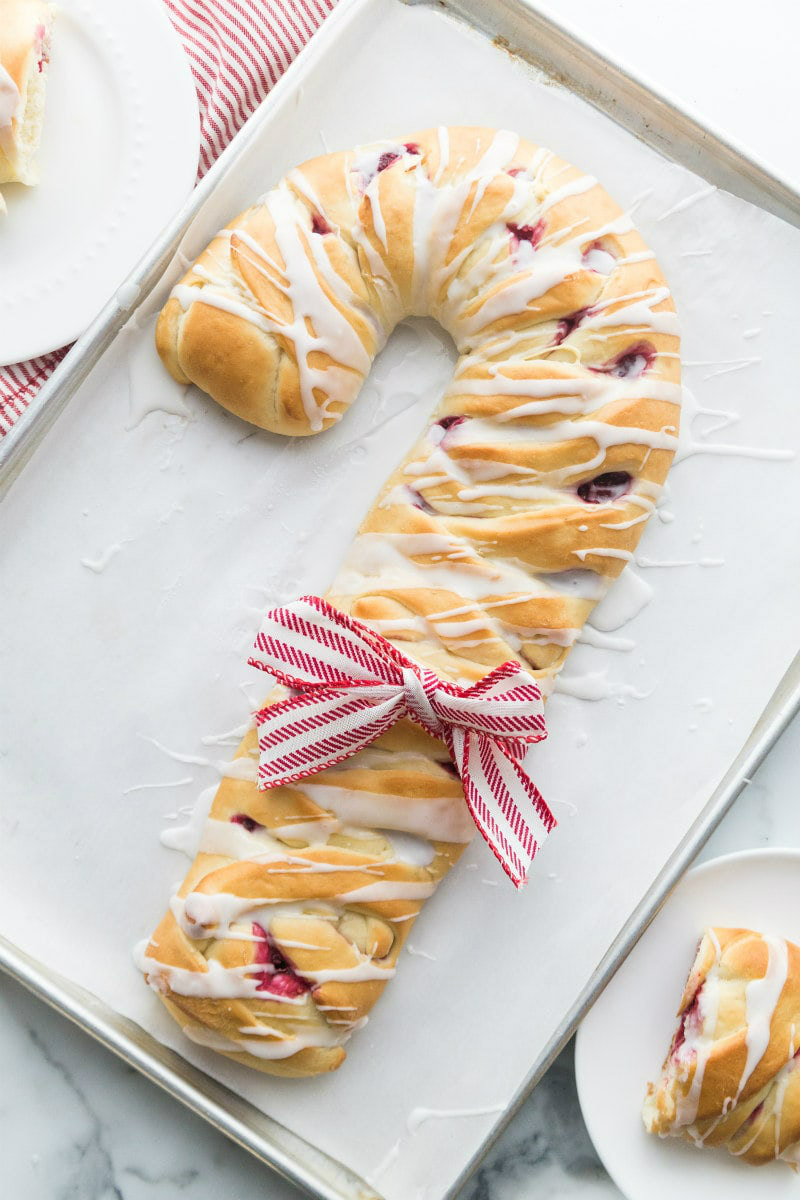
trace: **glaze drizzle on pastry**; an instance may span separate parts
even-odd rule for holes
[[[708,929],[703,936],[680,1004],[679,1023],[657,1084],[649,1086],[643,1114],[648,1132],[689,1139],[696,1147],[724,1146],[730,1153],[755,1166],[780,1158],[796,1166],[800,1158],[800,949],[777,936],[738,929]]]
[[[670,293],[650,249],[595,179],[508,131],[444,127],[319,158],[298,167],[217,236],[174,290],[158,321],[157,348],[175,378],[196,383],[233,412],[263,428],[292,435],[313,434],[340,420],[357,396],[375,355],[400,319],[430,313],[451,334],[460,354],[454,376],[416,446],[388,480],[342,564],[327,597],[441,676],[467,685],[510,658],[524,663],[547,692],[594,606],[630,558],[656,501],[677,444],[680,398],[678,328]],[[302,1075],[335,1068],[343,1059],[342,1041],[364,1020],[395,968],[398,954],[425,899],[459,856],[473,831],[444,747],[406,722],[350,761],[296,786],[261,794],[249,779],[225,780],[216,797],[200,854],[142,960],[143,969],[190,1036],[263,1069]],[[239,755],[252,755],[256,742],[250,734]]]

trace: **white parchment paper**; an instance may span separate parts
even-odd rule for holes
[[[243,663],[266,602],[325,587],[380,483],[412,441],[452,368],[445,340],[421,322],[400,329],[376,365],[360,402],[338,428],[316,439],[289,441],[253,432],[194,391],[183,397],[156,364],[147,317],[126,332],[80,392],[1,507],[0,909],[3,934],[116,1007],[288,1126],[370,1179],[392,1200],[438,1200],[488,1133],[560,1020],[743,742],[800,641],[800,541],[792,522],[800,489],[796,287],[800,233],[660,158],[603,117],[439,12],[376,0],[351,14],[315,71],[299,70],[268,130],[206,207],[184,247],[188,255],[291,165],[319,152],[443,122],[512,127],[593,172],[634,215],[673,286],[684,331],[685,378],[694,397],[664,508],[645,533],[638,558],[594,619],[593,645],[579,645],[548,708],[550,739],[536,754],[536,777],[560,820],[523,894],[515,894],[480,841],[427,905],[396,977],[336,1076],[308,1081],[272,1081],[184,1041],[132,967],[131,945],[151,931],[188,863],[158,841],[162,829],[181,825],[236,743],[220,736],[243,722],[264,688]]]

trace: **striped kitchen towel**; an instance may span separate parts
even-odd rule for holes
[[[334,7],[335,0],[163,0],[190,62],[200,110],[200,150],[198,180],[202,177]],[[0,438],[11,429],[70,347],[63,347],[33,360],[0,368]]]

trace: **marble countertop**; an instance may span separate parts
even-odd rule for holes
[[[0,1060],[6,1085],[0,1095],[4,1195],[21,1200],[215,1200],[221,1195],[239,1200],[298,1200],[297,1192],[8,979],[0,978]],[[760,23],[749,23],[747,39],[742,39],[740,22],[727,20],[724,0],[674,0],[666,22],[657,7],[628,0],[573,0],[568,15],[556,0],[540,0],[540,7],[566,21],[585,38],[679,96],[705,117],[756,151],[788,178],[800,181],[800,143],[784,136],[785,123],[772,120],[772,113],[798,111],[800,83],[793,61],[800,27],[800,11],[787,0],[762,0]],[[621,1196],[598,1160],[581,1118],[573,1069],[573,1046],[568,1046],[536,1089],[463,1194],[463,1200],[610,1200]],[[709,842],[701,858],[758,846],[800,846],[800,807],[796,802],[800,773],[800,719],[796,720]],[[708,71],[707,45],[726,39]],[[745,71],[752,86],[740,86]],[[779,26],[785,36],[772,36]]]
[[[8,979],[0,978],[0,1061],[6,1081],[14,1080],[13,1094],[7,1083],[0,1098],[5,1194],[19,1200],[216,1200],[220,1195],[240,1200],[300,1200],[300,1193],[266,1169]],[[551,1068],[461,1196],[465,1200],[617,1200],[622,1196],[601,1166],[583,1123],[577,1097],[571,1043]],[[706,845],[700,859],[756,846],[800,846],[800,717],[792,725]]]

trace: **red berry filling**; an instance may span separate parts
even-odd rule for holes
[[[403,151],[410,155],[419,156],[422,152],[418,144],[411,142],[403,144],[402,149],[385,151],[381,153],[374,168],[361,167],[361,185],[362,191],[376,175],[391,167],[403,158]]]
[[[587,307],[569,315],[559,320],[556,333],[551,344],[555,346],[561,345],[581,324],[592,312],[591,308]]]
[[[525,168],[521,167],[515,167],[507,170],[507,174],[512,177],[517,177],[525,172]]]
[[[312,230],[315,234],[322,235],[331,233],[331,229],[326,220],[319,213],[314,213],[312,216]]]
[[[651,366],[656,356],[656,351],[650,343],[642,342],[636,344],[601,366],[590,366],[589,369],[595,373],[604,373],[617,378],[637,378],[644,374]]]
[[[377,166],[377,172],[379,173],[388,168],[401,158],[401,155],[395,152],[388,151],[380,155]]]
[[[533,250],[540,244],[545,230],[545,221],[541,219],[534,225],[519,225],[508,222],[506,227],[510,234],[512,247],[514,251],[518,250],[521,242],[528,242]]]
[[[465,416],[450,415],[442,418],[434,424],[443,430],[438,443],[443,449],[447,448],[451,432],[467,420]],[[430,440],[435,440],[435,436]]]
[[[408,488],[412,497],[412,506],[426,513],[434,513],[435,509],[428,503],[422,495],[413,488]]]
[[[247,831],[252,833],[265,828],[264,824],[261,824],[246,814],[242,813],[236,813],[230,819],[231,823],[235,823],[244,827]]]
[[[254,977],[259,980],[256,990],[293,998],[310,990],[310,985],[292,970],[290,965],[269,937],[261,925],[254,922],[251,927],[252,934],[255,939],[254,964],[264,965],[266,969],[254,973]]]
[[[632,476],[626,472],[608,472],[600,475],[579,485],[576,490],[581,500],[589,504],[602,504],[609,503],[622,497],[630,491]]]
[[[42,73],[45,64],[49,64],[48,48],[46,42],[46,29],[43,24],[39,24],[36,28],[35,35],[38,53],[37,66],[38,73]]]
[[[678,1058],[678,1053],[686,1041],[687,1033],[694,1035],[702,1028],[702,1021],[699,1009],[702,986],[696,993],[691,1003],[682,1015],[680,1024],[673,1039],[671,1053],[674,1058]]]

